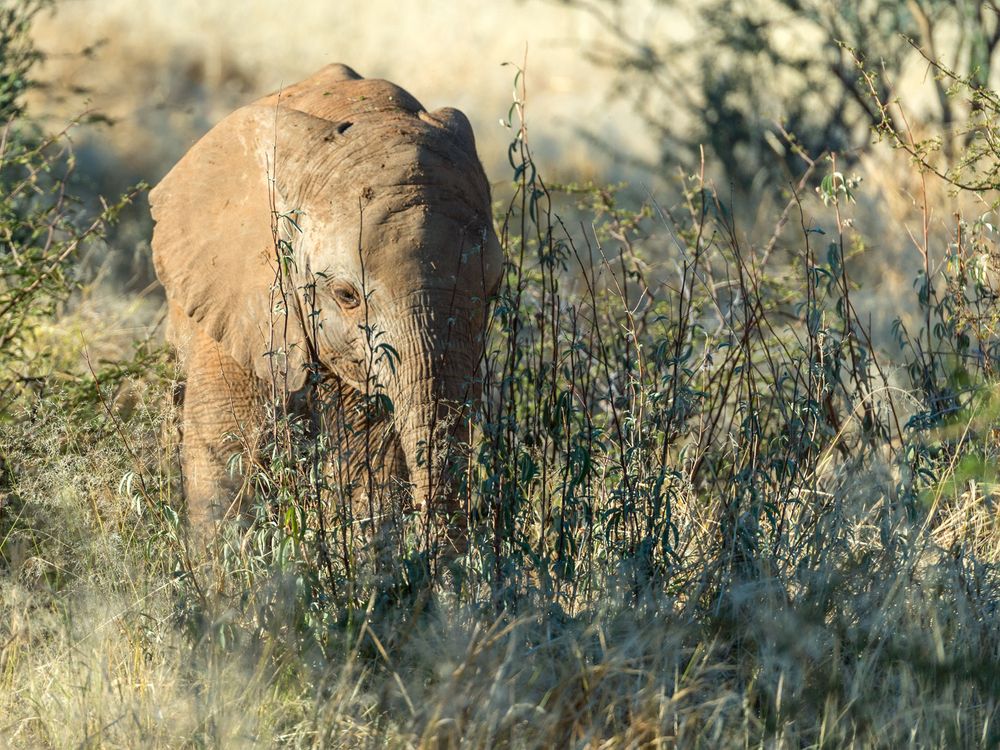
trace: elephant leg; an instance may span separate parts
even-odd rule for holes
[[[252,374],[224,352],[218,344],[194,325],[189,325],[185,332],[187,339],[183,347],[187,379],[184,396],[182,464],[189,517],[192,528],[205,531],[221,518],[238,514],[243,497],[242,477],[231,475],[228,466],[233,455],[241,451],[253,452],[260,435],[262,420],[259,382]]]

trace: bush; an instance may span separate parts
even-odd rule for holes
[[[52,353],[39,348],[34,341],[40,325],[49,320],[75,287],[74,266],[85,242],[100,235],[141,188],[133,189],[112,205],[102,202],[102,209],[91,216],[69,189],[74,163],[69,134],[74,122],[58,133],[46,134],[25,114],[23,98],[31,86],[31,66],[41,58],[29,40],[30,21],[50,3],[45,0],[10,3],[0,10],[0,418],[8,416],[13,402],[26,387],[38,387],[42,374],[52,369]]]
[[[656,7],[677,19],[668,29],[651,33],[634,5],[616,0],[559,0],[593,17],[604,31],[601,42],[588,51],[593,62],[617,71],[617,81],[609,95],[628,100],[659,149],[659,160],[647,165],[655,177],[671,173],[678,162],[687,170],[697,170],[701,148],[723,183],[735,186],[743,210],[753,213],[757,198],[778,192],[804,168],[798,150],[785,144],[782,132],[793,133],[808,153],[838,152],[850,157],[864,151],[870,129],[881,121],[882,114],[869,95],[870,83],[884,102],[910,93],[919,85],[911,73],[922,55],[936,62],[947,52],[952,68],[981,88],[988,87],[1000,43],[1000,16],[995,2],[966,3],[953,0],[861,0],[832,4],[823,0],[768,0],[757,2],[655,0]],[[931,74],[923,78],[931,104],[924,108],[919,122],[947,134],[970,113],[948,94],[948,82]],[[857,76],[857,58],[881,73],[867,82]],[[946,134],[942,146],[950,156],[955,146]],[[591,134],[596,144],[613,149],[599,134]],[[903,126],[892,114],[893,125]]]

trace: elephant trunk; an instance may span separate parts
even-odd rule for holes
[[[424,512],[435,528],[445,530],[453,545],[462,547],[466,520],[458,498],[458,486],[467,454],[470,432],[467,404],[480,396],[475,377],[479,351],[468,330],[471,315],[435,316],[430,308],[409,309],[406,319],[409,330],[399,351],[399,363],[389,391],[395,407],[396,429],[405,458],[413,497],[413,508]]]
[[[412,487],[414,507],[436,515],[455,511],[455,486],[459,469],[456,465],[463,456],[468,443],[469,429],[462,404],[466,396],[454,387],[447,392],[428,397],[422,395],[417,401],[403,402],[406,415],[401,420],[397,414],[397,425]]]

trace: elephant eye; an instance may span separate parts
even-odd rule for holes
[[[348,310],[357,308],[360,304],[360,296],[356,290],[352,287],[347,285],[338,285],[333,290],[333,294],[337,302],[343,309]]]

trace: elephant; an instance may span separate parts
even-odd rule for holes
[[[150,193],[153,261],[167,298],[167,338],[176,350],[184,376],[181,463],[189,524],[196,529],[210,529],[245,510],[248,492],[240,475],[227,465],[235,450],[260,443],[269,395],[286,404],[317,381],[336,388],[340,421],[366,436],[365,450],[353,452],[347,471],[357,481],[361,454],[399,488],[403,509],[441,521],[461,535],[464,522],[445,446],[469,440],[468,405],[481,395],[480,370],[489,301],[500,281],[504,258],[491,218],[491,189],[477,154],[473,131],[466,116],[452,107],[429,112],[404,89],[384,80],[366,79],[345,65],[333,64],[303,80],[236,110],[218,123],[188,151]],[[382,417],[361,416],[355,405],[375,390],[392,405]],[[352,503],[365,504],[364,481],[356,482]]]

